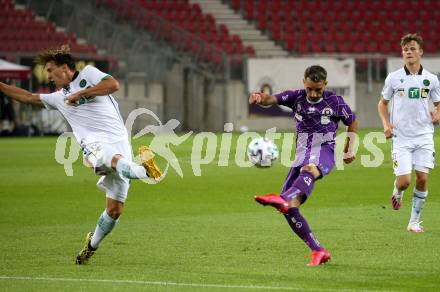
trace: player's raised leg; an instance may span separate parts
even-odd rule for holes
[[[255,197],[255,200],[262,205],[265,206],[269,205],[275,208],[282,213],[286,213],[289,207],[287,202],[283,197],[278,194],[271,193]],[[282,192],[286,190],[293,184],[300,174],[300,167],[291,167],[283,185]]]
[[[148,176],[146,169],[142,166],[135,163],[128,159],[127,159],[120,155],[115,155],[112,160],[112,168],[117,171],[120,175],[129,179],[140,179],[147,178]]]
[[[133,162],[131,158],[131,153],[127,153],[127,155],[122,155],[123,151],[119,152],[120,149],[114,149],[118,146],[113,146],[102,143],[91,143],[87,145],[85,141],[81,141],[81,147],[84,153],[84,158],[88,165],[93,168],[96,174],[101,175],[105,175],[113,171],[115,171],[125,178],[132,179],[141,179],[149,177],[144,167]]]
[[[130,179],[143,179],[148,177],[158,180],[162,175],[162,174],[154,159],[154,155],[152,151],[146,146],[141,146],[139,149],[139,153],[141,160],[141,165],[136,164],[130,160],[125,158],[120,155],[115,155],[112,160],[112,168],[117,171],[121,175]]]
[[[154,159],[154,153],[146,146],[141,146],[139,149],[139,154],[141,161],[142,166],[144,167],[149,177],[153,178],[157,180],[158,179],[162,176],[162,172],[161,171],[157,165]]]

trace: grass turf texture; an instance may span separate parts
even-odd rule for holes
[[[104,207],[104,195],[94,186],[98,178],[79,162],[74,164],[74,177],[66,177],[63,167],[54,160],[56,138],[1,139],[0,188],[1,211],[0,220],[0,242],[2,248],[0,270],[0,286],[3,291],[21,290],[60,291],[74,290],[123,291],[145,290],[152,291],[262,291],[281,287],[295,291],[438,291],[440,270],[438,245],[440,238],[440,180],[438,168],[431,172],[429,187],[430,193],[422,217],[426,231],[423,235],[406,232],[411,206],[411,191],[406,192],[402,209],[398,212],[391,209],[389,201],[393,180],[389,150],[390,144],[380,145],[386,155],[382,167],[366,168],[360,164],[360,155],[367,153],[361,144],[357,161],[342,171],[335,170],[327,177],[315,185],[314,193],[302,210],[316,236],[334,257],[329,264],[314,268],[307,267],[309,249],[292,232],[282,216],[269,207],[262,207],[254,202],[253,195],[279,191],[289,168],[278,164],[270,169],[240,168],[234,164],[234,148],[227,167],[219,167],[216,160],[208,165],[202,165],[202,177],[194,176],[189,162],[193,137],[180,146],[172,148],[181,162],[184,178],[180,177],[171,170],[165,180],[157,185],[149,185],[136,181],[132,183],[125,209],[117,228],[102,244],[88,266],[74,266],[75,255],[82,247],[85,234],[94,229],[97,220]],[[142,143],[148,143],[151,137],[133,141],[135,150]],[[118,280],[112,283],[100,280]]]

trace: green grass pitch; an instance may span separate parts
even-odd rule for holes
[[[172,169],[163,182],[153,185],[133,181],[125,209],[117,228],[102,244],[88,266],[75,266],[74,261],[76,254],[82,247],[85,234],[94,229],[98,217],[104,208],[105,196],[94,186],[98,178],[78,161],[73,167],[74,177],[65,176],[63,167],[54,160],[55,137],[0,139],[0,247],[0,290],[7,291],[250,291],[438,291],[440,284],[439,246],[440,236],[440,170],[434,169],[430,176],[429,195],[422,217],[426,232],[422,234],[413,234],[406,231],[411,205],[411,191],[406,192],[402,209],[398,212],[391,209],[389,200],[393,179],[389,152],[390,144],[382,145],[385,156],[383,166],[365,169],[360,162],[360,155],[367,152],[361,145],[357,161],[343,170],[335,170],[327,177],[316,184],[312,197],[301,209],[318,239],[331,252],[333,259],[328,264],[314,268],[307,267],[309,251],[305,244],[294,235],[282,216],[269,207],[262,207],[254,202],[253,195],[279,191],[289,168],[278,164],[270,169],[240,168],[235,165],[233,154],[227,167],[219,167],[216,160],[208,165],[202,165],[202,176],[194,176],[189,162],[193,140],[172,148],[180,160],[184,176],[180,178]],[[135,150],[142,143],[147,143],[152,137],[133,141]]]

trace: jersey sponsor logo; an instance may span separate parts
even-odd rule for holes
[[[329,107],[327,107],[323,109],[321,113],[322,114],[321,119],[321,123],[322,125],[326,125],[330,123],[331,119],[330,118],[333,114],[333,109]]]
[[[413,99],[419,99],[420,97],[420,88],[414,87],[410,87],[408,91],[408,98]]]
[[[421,96],[422,98],[426,98],[428,97],[429,89],[427,88],[422,88],[421,91]]]
[[[321,116],[321,123],[322,125],[326,125],[330,123],[331,120],[329,116]]]
[[[87,85],[87,81],[84,79],[82,79],[79,84],[80,87],[83,88]]]
[[[423,83],[425,86],[429,86],[430,85],[430,81],[428,79],[424,79],[423,82]]]

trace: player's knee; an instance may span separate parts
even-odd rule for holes
[[[293,208],[293,207],[297,208],[301,207],[300,206],[304,201],[305,200],[301,197],[296,197],[294,198],[290,201],[288,203],[289,208]]]
[[[316,165],[312,164],[306,164],[308,165],[304,165],[301,169],[301,172],[308,172],[314,175],[315,178],[320,176],[320,172]]]
[[[416,178],[416,182],[417,186],[422,187],[426,187],[428,178],[426,177],[428,176],[419,176]]]
[[[112,218],[116,220],[117,219],[121,216],[122,212],[122,208],[121,208],[117,206],[111,206],[113,207],[108,207],[107,210],[106,209],[108,215]]]
[[[409,187],[410,183],[410,180],[407,179],[403,180],[397,181],[397,188],[400,190],[405,190]]]

